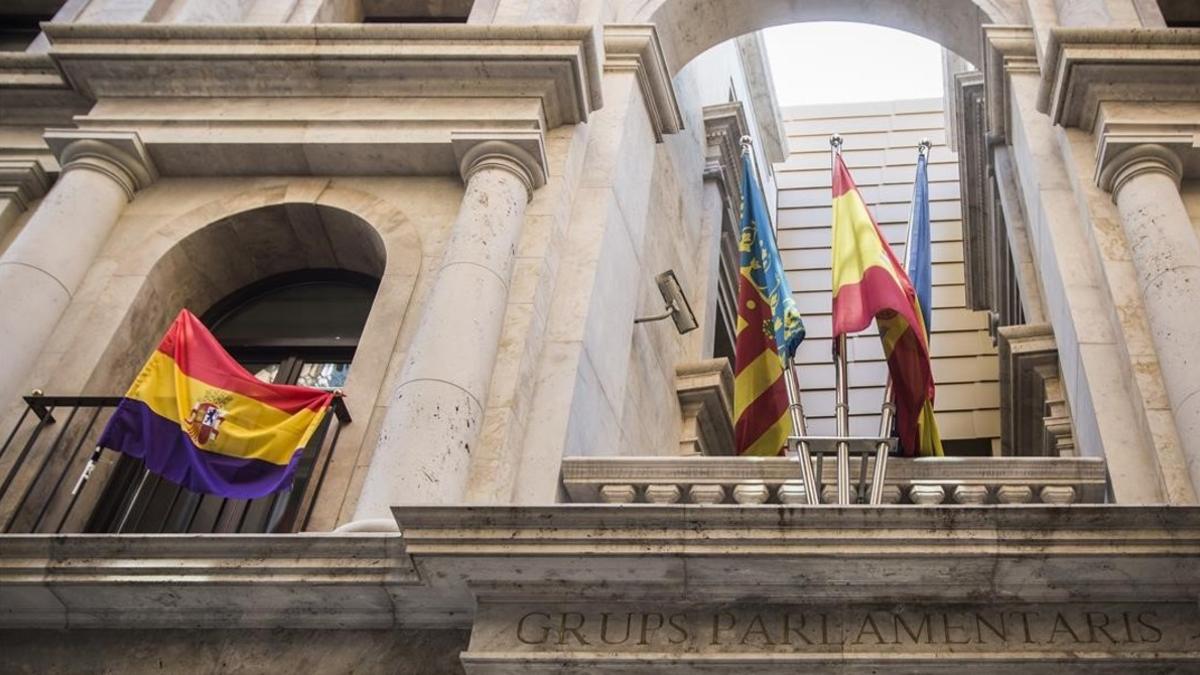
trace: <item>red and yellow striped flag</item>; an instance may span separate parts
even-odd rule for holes
[[[893,383],[899,437],[904,454],[941,456],[943,452],[933,416],[934,384],[925,331],[918,302],[911,282],[877,226],[839,154],[835,159],[833,175],[832,243],[833,303],[833,338],[865,329],[872,319],[876,320]]]
[[[774,239],[762,194],[754,175],[754,166],[748,155],[743,155],[743,193],[745,201],[740,227],[740,256],[738,314],[735,345],[735,386],[734,397],[735,449],[738,454],[773,456],[782,454],[792,430],[784,372],[786,358],[793,356],[805,333],[802,321],[789,287]]]

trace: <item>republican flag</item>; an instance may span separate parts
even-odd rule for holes
[[[739,244],[740,258],[738,312],[735,346],[735,386],[734,397],[735,447],[738,454],[765,456],[781,455],[792,430],[784,371],[785,361],[793,356],[805,333],[800,314],[791,293],[774,239],[763,196],[756,179],[754,166],[747,152],[743,157],[742,192],[745,200],[741,218]]]
[[[893,384],[900,444],[906,455],[942,455],[942,448],[932,421],[932,406],[935,391],[926,336],[917,299],[911,281],[891,250],[865,204],[841,156],[836,154],[833,169],[832,248],[833,304],[832,317],[834,338],[866,329],[872,319],[876,321]],[[929,417],[922,423],[927,404]]]
[[[181,311],[115,410],[97,444],[143,460],[148,471],[195,492],[248,500],[271,494],[290,485],[302,450],[319,426],[332,402],[332,392],[300,386],[267,384],[257,379],[229,356],[198,319],[186,309]]]

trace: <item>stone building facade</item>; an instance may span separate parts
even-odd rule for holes
[[[1164,0],[25,0],[0,6],[0,310],[0,671],[23,672],[737,672],[1194,672],[1200,665],[1200,349],[1200,182],[1200,16],[1191,2]],[[938,271],[939,412],[964,456],[891,462],[881,506],[807,505],[793,460],[729,457],[731,236],[741,205],[738,139],[748,134],[799,298],[820,304],[823,136],[846,134],[848,158],[888,229],[903,222],[914,132],[937,138],[933,171]],[[286,494],[249,502],[201,497],[159,482],[110,452],[77,495],[70,492],[100,424],[180,307],[200,314],[231,352],[262,378],[341,388],[345,395]],[[778,110],[758,30],[805,20],[863,21],[928,36],[951,52],[946,105],[852,111]],[[663,309],[654,276],[670,269],[681,283],[700,329],[680,335],[669,322],[634,322]],[[815,429],[822,427],[828,372],[813,350],[801,373]],[[853,375],[869,385],[881,373],[865,339]],[[811,304],[812,350],[820,349],[821,307]],[[858,410],[880,403],[867,385]]]

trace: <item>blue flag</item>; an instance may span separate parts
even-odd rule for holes
[[[927,338],[931,334],[932,284],[932,263],[927,164],[926,153],[921,153],[918,159],[912,207],[911,239],[908,245],[912,250],[907,251],[908,263],[907,273],[911,281],[918,300]]]

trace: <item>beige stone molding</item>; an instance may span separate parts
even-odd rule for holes
[[[988,149],[984,75],[977,70],[955,74],[952,84],[954,107],[958,112],[955,129],[962,206],[965,282],[968,307],[975,310],[989,309],[991,293],[989,270],[992,248],[996,243],[990,235],[988,193],[990,153]]]
[[[1091,131],[1098,118],[1101,104],[1124,101],[1141,103],[1191,101],[1200,100],[1200,31],[1172,29],[1136,28],[1056,28],[1051,30],[1046,49],[1038,107],[1049,115],[1055,123]]]
[[[721,358],[692,363],[681,364],[676,367],[676,389],[681,411],[681,432],[679,450],[681,455],[730,455],[734,454],[732,411],[733,387],[733,373],[728,359]]]
[[[1012,25],[985,25],[983,29],[984,37],[984,61],[982,69],[985,76],[987,111],[987,132],[998,140],[1008,139],[1011,126],[1011,109],[1009,101],[1008,74],[1035,74],[1039,72],[1035,34],[1032,27]]]
[[[702,110],[707,146],[705,175],[721,178],[729,221],[735,223],[739,221],[742,200],[741,189],[742,173],[741,150],[741,138],[750,133],[742,101],[705,106]]]
[[[1001,327],[997,330],[999,352],[1002,447],[1006,456],[1029,456],[1058,457],[1074,455],[1075,444],[1069,410],[1065,402],[1059,369],[1057,345],[1051,328],[1047,323]]]
[[[75,130],[71,129],[50,129],[43,135],[62,168],[63,173],[78,169],[86,169],[104,174],[119,184],[131,201],[137,191],[148,186],[157,179],[158,174],[154,164],[136,132]]]
[[[73,116],[86,113],[90,105],[86,99],[72,90],[48,54],[36,54],[20,52],[0,52],[0,124],[40,126],[53,126],[70,124]]]
[[[519,97],[540,99],[549,128],[581,122],[603,103],[592,26],[570,25],[391,24],[247,25],[75,24],[47,24],[50,54],[73,88],[90,99],[184,97],[231,98],[258,97]]]
[[[504,132],[470,131],[451,133],[451,143],[458,161],[459,172],[465,182],[478,170],[485,167],[499,167],[516,175],[526,187],[527,195],[531,200],[533,191],[545,184],[547,165],[544,149],[544,135],[540,132]]]
[[[609,72],[633,72],[637,78],[656,139],[661,143],[663,135],[676,133],[683,129],[683,120],[655,26],[651,24],[606,24],[603,34],[605,52],[604,71]]]
[[[21,211],[26,210],[33,201],[42,197],[49,190],[51,181],[38,158],[0,157],[0,199],[13,200]]]
[[[393,510],[402,534],[198,535],[11,535],[0,539],[0,628],[319,628],[470,627],[481,602],[562,603],[601,596],[612,602],[759,603],[768,594],[774,602],[903,603],[1088,602],[1193,602],[1200,593],[1200,509],[1184,507],[1073,506],[1048,508],[979,506],[810,508],[795,506],[653,505],[506,507],[399,507]]]
[[[1178,187],[1184,175],[1184,163],[1175,151],[1159,143],[1141,143],[1134,145],[1126,145],[1122,148],[1104,138],[1101,143],[1101,159],[1097,167],[1097,184],[1106,191],[1116,195],[1127,181],[1139,175],[1150,172],[1161,173],[1169,177]]]
[[[781,503],[786,495],[779,492],[781,487],[798,479],[799,470],[794,460],[787,458],[715,457],[690,456],[686,457],[569,457],[564,459],[562,471],[563,485],[571,502],[581,504],[605,503],[604,489],[636,495],[647,485],[677,485],[684,494],[691,494],[698,485],[714,485],[722,488],[720,499],[732,498],[739,485],[766,485],[773,503]],[[916,498],[927,499],[928,491],[918,486],[941,486],[951,492],[961,485],[971,489],[986,488],[986,503],[1000,503],[1000,488],[1030,487],[1035,492],[1046,486],[1062,487],[1071,490],[1077,503],[1100,503],[1104,501],[1106,478],[1106,463],[1096,457],[1015,457],[920,459],[894,458],[888,463],[887,486],[900,490],[897,501],[908,503],[941,503],[947,492],[936,502],[918,502]],[[831,488],[835,480],[834,461],[823,462],[822,483]],[[859,476],[859,460],[854,456],[851,463],[851,476]]]

